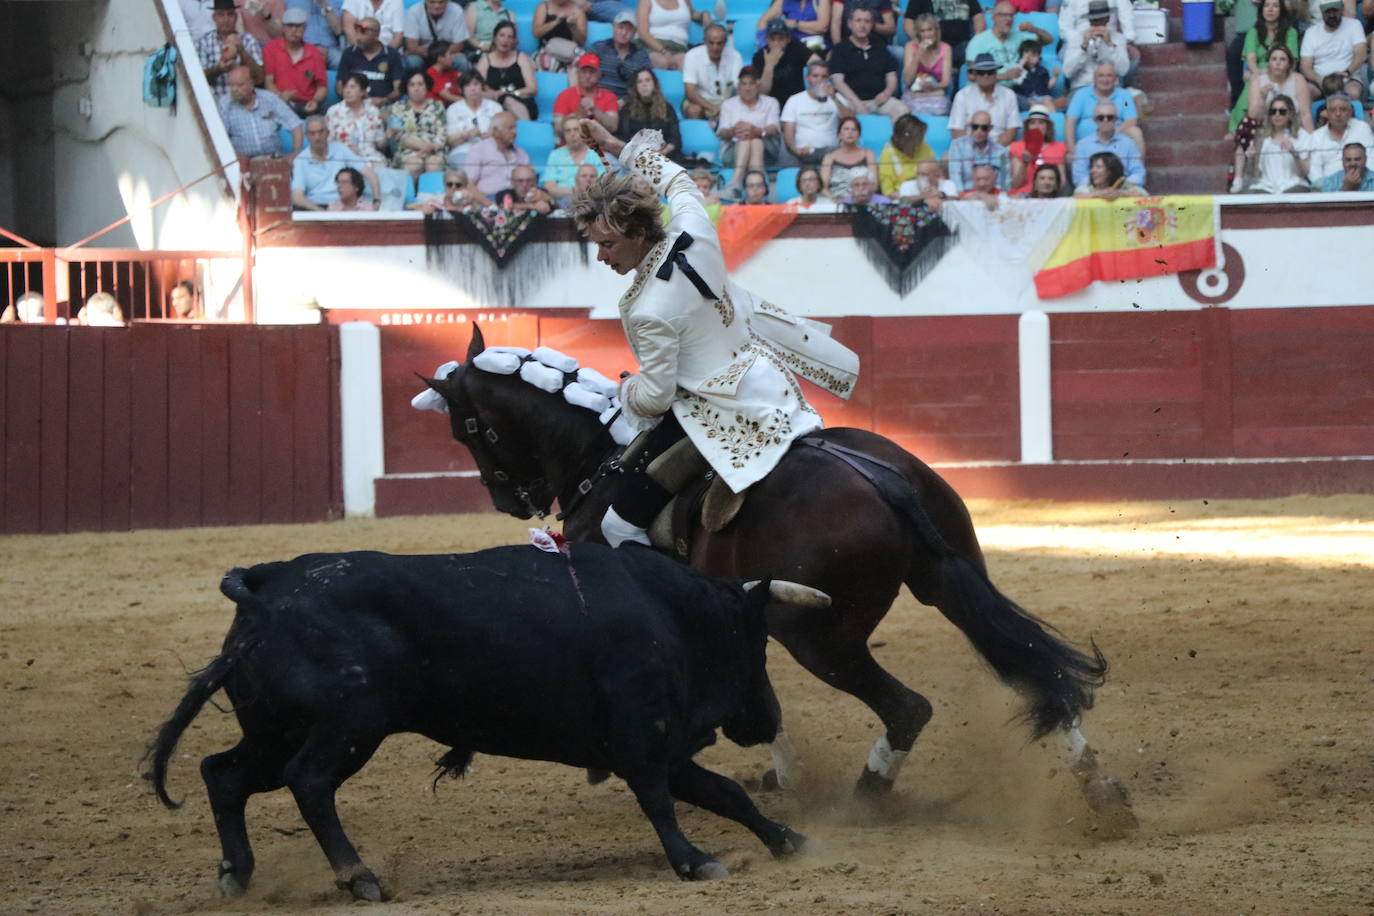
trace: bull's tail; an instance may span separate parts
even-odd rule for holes
[[[220,655],[191,677],[186,693],[172,714],[160,727],[145,756],[152,763],[148,775],[157,798],[167,807],[177,809],[181,803],[170,798],[165,785],[168,762],[181,736],[215,692],[222,687],[252,642],[249,634],[251,618],[246,619],[243,612],[249,608],[257,606],[257,600],[245,581],[246,570],[236,568],[228,571],[221,584],[221,591],[238,604],[239,614],[231,633],[231,638]]]
[[[1028,703],[1019,717],[1031,727],[1034,740],[1076,723],[1083,711],[1092,708],[1095,688],[1103,685],[1109,664],[1094,642],[1089,653],[1070,645],[1053,627],[1035,617],[999,591],[979,565],[950,546],[927,515],[914,488],[904,478],[888,469],[869,465],[870,478],[887,502],[907,518],[939,564],[936,607],[961,630],[999,678],[1024,696]]]

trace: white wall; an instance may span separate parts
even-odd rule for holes
[[[867,261],[853,238],[775,239],[732,275],[738,282],[797,314],[820,317],[853,314],[884,316],[984,314],[1017,314],[1030,311],[1061,312],[1196,309],[1201,305],[1185,294],[1176,275],[1119,283],[1095,283],[1079,293],[1042,302],[1036,295],[1029,270],[992,259],[977,240],[962,239],[906,298],[895,294]],[[631,279],[617,276],[593,258],[562,268],[517,302],[492,302],[473,297],[471,290],[426,267],[423,245],[343,248],[259,248],[254,288],[263,321],[310,299],[333,309],[467,309],[505,306],[591,308],[593,318],[616,318],[619,298]],[[1236,249],[1245,262],[1245,281],[1238,294],[1225,304],[1232,308],[1370,304],[1374,299],[1374,258],[1343,257],[1339,274],[1310,269],[1327,261],[1332,250],[1354,251],[1354,239],[1371,233],[1366,229],[1334,228],[1286,229],[1223,231],[1222,240]],[[470,270],[495,272],[492,261],[475,246],[465,246]]]
[[[14,215],[6,223],[36,241],[69,245],[129,214],[132,222],[90,243],[94,247],[236,250],[240,244],[233,197],[223,178],[211,178],[150,212],[149,202],[211,171],[217,160],[207,147],[196,113],[193,80],[181,79],[177,109],[151,108],[141,101],[144,60],[167,40],[154,0],[68,0],[59,2],[5,4],[7,59],[30,79],[5,128],[18,142],[0,146],[15,151],[6,173],[16,189]],[[175,1],[170,12],[180,21]],[[89,116],[81,109],[89,98]],[[189,69],[200,73],[193,58]]]

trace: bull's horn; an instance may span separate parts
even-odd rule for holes
[[[830,596],[822,591],[801,584],[783,580],[770,580],[770,596],[776,600],[802,607],[817,608],[825,608],[830,606],[832,602]],[[742,589],[748,591],[759,585],[762,580],[753,580],[743,584]]]

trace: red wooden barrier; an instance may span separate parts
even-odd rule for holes
[[[1364,307],[1313,308],[1053,315],[1051,321],[1054,452],[1056,459],[1187,458],[1285,458],[1374,455],[1374,309]]]
[[[337,332],[329,326],[279,327],[137,324],[127,329],[13,325],[0,328],[0,377],[6,386],[0,422],[0,532],[21,533],[311,521],[340,517],[342,508],[339,444]]]

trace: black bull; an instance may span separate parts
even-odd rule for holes
[[[626,781],[660,838],[672,868],[683,878],[723,877],[726,870],[685,838],[674,819],[675,798],[746,825],[778,857],[798,851],[806,838],[762,816],[737,783],[694,764],[691,757],[714,741],[717,726],[741,746],[773,740],[779,723],[766,678],[764,605],[771,595],[818,607],[829,603],[824,595],[784,582],[754,589],[708,577],[645,549],[577,544],[567,557],[526,546],[497,548],[466,555],[396,556],[373,552],[310,555],[228,572],[220,588],[238,607],[220,655],[192,678],[187,692],[150,747],[154,790],[165,805],[176,806],[165,790],[167,764],[180,735],[220,687],[232,701],[244,736],[237,747],[205,758],[201,766],[223,851],[218,884],[227,895],[243,892],[255,867],[244,818],[248,796],[288,786],[342,885],[361,898],[381,900],[382,889],[343,831],[335,807],[335,789],[362,767],[389,734],[413,731],[453,748],[438,761],[441,770],[460,775],[475,752],[556,762],[615,773]]]

